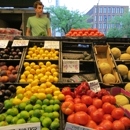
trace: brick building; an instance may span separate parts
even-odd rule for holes
[[[92,28],[98,28],[99,31],[105,34],[106,34],[108,30],[114,26],[115,25],[110,24],[108,21],[114,17],[118,15],[118,16],[122,16],[122,14],[123,14],[125,10],[129,8],[129,6],[125,6],[113,5],[94,5],[86,14],[92,17],[92,19],[91,19],[87,22],[91,22],[92,24]]]

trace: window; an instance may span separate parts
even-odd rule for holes
[[[94,27],[95,29],[97,26],[95,22]]]
[[[106,29],[106,23],[104,23],[104,29]]]
[[[121,9],[121,13],[124,13],[124,8],[122,7]]]
[[[97,7],[95,7],[95,13],[97,13]]]
[[[112,13],[115,13],[115,9],[116,8],[112,7]]]
[[[102,21],[102,15],[99,16],[99,21]]]
[[[111,16],[109,14],[107,19],[110,20]]]
[[[108,27],[109,30],[111,27],[111,25],[110,24],[107,25]]]
[[[111,11],[111,8],[109,6],[108,8],[108,13],[112,12]]]
[[[117,13],[120,13],[120,8],[118,7],[117,9]]]
[[[116,13],[118,13],[118,9],[117,11],[118,8],[116,8]]]
[[[100,23],[99,25],[99,29],[102,29],[102,24]]]
[[[100,13],[102,13],[102,7],[100,7],[99,12]]]
[[[104,15],[104,21],[107,21],[107,17],[108,16]]]
[[[105,6],[103,12],[106,13],[106,8]]]
[[[97,21],[97,16],[95,16],[94,19],[94,21]]]

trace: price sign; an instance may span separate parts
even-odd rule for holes
[[[94,81],[89,81],[88,83],[90,87],[91,90],[96,93],[97,92],[99,92],[101,90],[98,80],[92,80]]]
[[[0,130],[41,130],[41,126],[39,121],[38,123],[28,123],[16,125],[12,125],[0,127]]]
[[[9,40],[0,40],[0,48],[6,48],[8,44]]]
[[[53,49],[51,48],[58,49],[59,49],[59,41],[45,41],[44,44],[44,48],[49,49]]]
[[[15,47],[19,47],[22,46],[20,47],[24,46],[28,46],[29,40],[13,40],[13,42],[12,46]]]
[[[80,70],[79,64],[79,60],[63,60],[63,72],[75,73],[79,73],[79,68]]]

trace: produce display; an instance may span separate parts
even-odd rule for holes
[[[65,101],[62,103],[61,108],[62,111],[65,115],[66,120],[71,123],[80,125],[91,128],[95,130],[128,130],[130,127],[130,120],[127,116],[126,118],[124,111],[120,108],[115,106],[117,102],[121,103],[125,103],[127,104],[129,103],[128,100],[124,99],[121,98],[123,97],[117,97],[120,95],[114,96],[112,96],[107,90],[103,89],[102,88],[99,92],[95,93],[91,90],[90,89],[88,84],[86,83],[88,82],[82,82],[81,84],[74,89],[74,91],[71,90],[71,88],[67,87],[62,88],[62,93],[65,94]]]

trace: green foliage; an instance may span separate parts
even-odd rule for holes
[[[114,37],[112,38],[117,37],[130,37],[130,13],[127,9],[124,14],[122,16],[118,16],[114,17],[110,22],[109,20],[109,23],[114,25],[114,27],[110,29],[109,30],[107,34],[107,37]],[[120,28],[117,28],[118,27]]]
[[[70,31],[71,28],[76,28],[74,29],[83,28],[87,28],[91,27],[91,24],[86,22],[88,21],[87,20],[91,18],[85,14],[83,14],[76,10],[77,11],[72,11],[67,9],[67,7],[63,6],[51,6],[45,9],[45,10],[50,13],[51,21],[52,28],[53,30],[56,29],[57,31],[61,31],[65,34]]]

